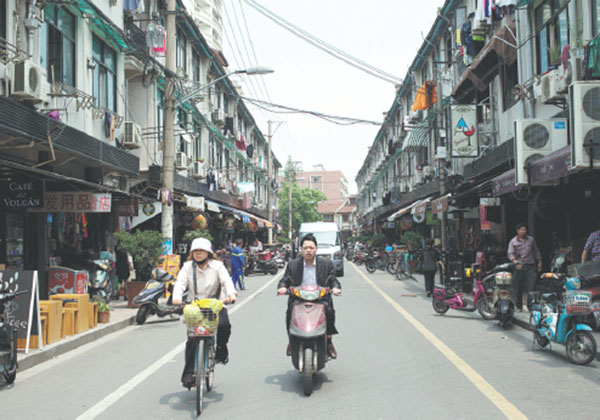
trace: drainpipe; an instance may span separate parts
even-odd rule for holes
[[[34,11],[36,6],[37,0],[29,0],[27,6],[27,17],[24,21],[24,25],[27,30],[28,38],[28,43],[27,52],[29,56],[33,56],[34,52],[34,33],[39,27],[39,23],[35,16]]]

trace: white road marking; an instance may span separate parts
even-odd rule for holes
[[[79,416],[76,420],[90,420],[95,418],[107,409],[125,395],[136,387],[163,366],[168,363],[179,353],[185,349],[185,340],[154,363],[146,368],[110,394]],[[253,293],[229,311],[230,315],[234,314],[237,311],[263,291],[282,276],[282,272],[266,283],[259,289]]]

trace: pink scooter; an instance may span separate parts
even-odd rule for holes
[[[472,298],[468,297],[462,292],[451,286],[445,285],[434,285],[432,302],[433,308],[437,313],[442,314],[446,313],[449,309],[453,309],[472,312],[477,309],[482,317],[487,320],[492,320],[496,318],[496,312],[493,302],[493,297],[491,292],[487,292],[482,281],[482,270],[479,264],[474,264],[471,268],[466,270],[466,275],[473,278],[472,290],[474,294]]]
[[[293,365],[303,376],[304,395],[309,396],[312,392],[312,382],[313,374],[324,368],[329,358],[327,351],[327,325],[325,305],[321,300],[330,293],[330,289],[312,285],[304,285],[297,287],[290,287],[287,293],[297,298],[292,307],[289,329],[289,338]]]

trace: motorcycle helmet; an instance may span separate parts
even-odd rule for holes
[[[196,250],[202,250],[206,251],[210,254],[213,254],[212,246],[211,241],[205,238],[197,238],[192,241],[192,243],[190,249],[190,253]]]
[[[581,285],[581,282],[579,278],[575,277],[569,277],[565,280],[564,287],[567,290],[576,290],[580,289]]]

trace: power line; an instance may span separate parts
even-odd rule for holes
[[[402,83],[402,79],[365,62],[324,41],[295,25],[261,5],[253,0],[243,0],[250,6],[256,10],[261,14],[278,25],[312,45],[330,55],[356,68],[373,76],[393,84],[397,84]]]

